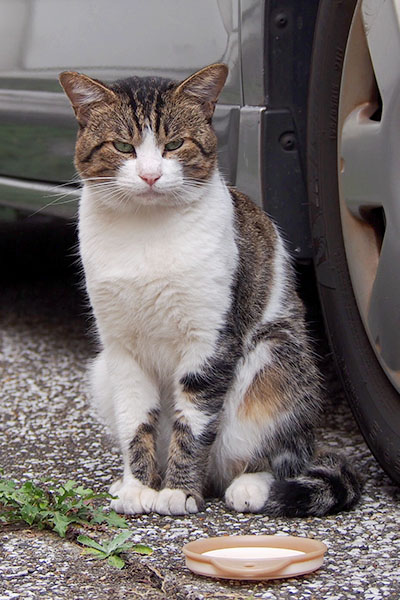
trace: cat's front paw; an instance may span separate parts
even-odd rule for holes
[[[247,473],[237,476],[227,489],[225,493],[225,500],[228,507],[238,512],[261,512],[267,500],[271,485],[274,479],[270,473],[262,472],[258,473]]]
[[[110,487],[110,494],[118,497],[111,501],[110,507],[118,513],[127,514],[140,514],[152,512],[158,493],[157,491],[142,484],[138,481],[132,481],[124,482],[123,480],[119,480]]]
[[[202,509],[203,503],[203,499],[197,494],[192,494],[189,492],[178,489],[164,488],[158,494],[153,511],[162,515],[180,515],[197,513]]]

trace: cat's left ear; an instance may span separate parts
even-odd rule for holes
[[[195,73],[179,84],[178,88],[176,89],[175,94],[185,94],[197,100],[202,106],[205,113],[208,118],[212,118],[216,103],[224,85],[228,74],[228,67],[222,63],[216,63],[208,66]]]
[[[101,82],[80,73],[69,71],[59,74],[59,79],[62,86],[72,105],[79,123],[84,126],[86,124],[91,107],[96,103],[102,102],[105,103],[111,103],[116,100],[116,96],[114,92]]]

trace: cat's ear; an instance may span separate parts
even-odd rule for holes
[[[113,91],[100,82],[85,75],[76,72],[66,71],[59,74],[59,80],[74,109],[77,120],[82,126],[86,125],[90,110],[94,104],[99,102],[110,103],[116,100],[116,96]]]
[[[228,74],[228,68],[225,64],[217,63],[208,66],[195,73],[179,84],[175,92],[177,94],[186,94],[197,100],[202,106],[208,118],[212,117],[216,103],[224,85]]]

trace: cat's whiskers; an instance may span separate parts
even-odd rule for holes
[[[214,187],[214,183],[211,182],[206,180],[201,180],[185,179],[183,183],[182,188],[186,191],[196,191],[200,189],[203,190],[211,189]]]
[[[100,176],[96,177],[92,177],[84,178],[80,178],[80,182],[85,183],[89,183],[93,181],[101,181],[105,182],[112,181],[117,181],[117,178],[114,176]]]
[[[32,217],[54,205],[63,205],[71,203],[77,203],[77,197],[74,191],[72,191],[62,194],[58,194],[55,198],[29,215],[29,217]],[[43,197],[46,198],[50,197],[54,194],[50,194]],[[67,197],[73,194],[72,199]]]
[[[98,192],[102,201],[110,201],[110,200],[114,201],[119,202],[122,198],[126,200],[126,195],[122,190],[118,190],[115,186],[105,190],[104,189],[104,188],[100,190],[95,190],[95,192]]]
[[[101,192],[103,200],[112,200],[116,202],[119,207],[126,207],[135,194],[131,185],[120,181],[114,176],[98,176],[100,177],[73,178],[69,181],[54,187],[46,197],[56,196],[52,200],[29,216],[33,216],[54,205],[61,205],[78,202],[76,195],[79,191],[79,187],[74,189],[73,184],[77,183],[89,185],[92,192]],[[199,190],[207,190],[210,186],[210,182],[202,180],[189,179],[185,179],[179,188],[172,185],[158,192],[160,196],[165,195],[171,196],[175,201],[181,205],[187,205],[198,198],[198,194]],[[63,193],[56,192],[61,189]],[[73,194],[72,198],[68,197]]]
[[[111,182],[108,180],[116,180],[116,177],[102,177],[82,178],[77,175],[68,181],[50,188],[49,193],[44,196],[45,199],[49,198],[53,198],[53,199],[37,210],[30,215],[32,217],[53,205],[60,205],[77,202],[77,195],[81,189],[75,185],[77,184],[94,181],[102,181],[102,185]],[[72,195],[72,198],[67,198]]]
[[[109,180],[90,184],[90,189],[96,193],[101,194],[101,200],[108,202],[112,201],[115,205],[116,208],[126,208],[131,201],[132,194],[132,190],[130,186],[124,185],[114,177]]]

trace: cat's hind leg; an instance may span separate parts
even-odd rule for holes
[[[265,368],[271,358],[268,344],[258,344],[247,356],[241,359],[237,365],[235,377],[226,395],[216,438],[212,448],[210,465],[208,471],[208,482],[211,492],[220,495],[224,495],[227,506],[236,511],[260,512],[266,503],[274,477],[266,450],[266,442],[269,435],[273,434],[274,428],[277,399],[273,396],[268,402],[257,402],[254,398],[250,399],[249,394],[253,392],[252,387],[257,377]]]
[[[229,508],[239,511],[263,512],[276,479],[296,476],[304,470],[314,451],[313,425],[318,415],[319,390],[319,378],[314,365],[308,354],[307,346],[303,350],[301,335],[282,361],[282,350],[289,342],[290,336],[281,327],[276,335],[257,340],[238,365],[235,380],[227,395],[213,455],[213,472],[218,474],[217,488],[225,492],[225,499]]]
[[[225,497],[227,505],[237,511],[263,512],[276,516],[295,516],[322,515],[351,507],[361,494],[359,480],[345,459],[333,453],[320,453],[315,451],[313,429],[318,418],[321,391],[319,376],[303,332],[280,324],[274,329],[273,325],[264,328],[263,336],[258,335],[256,344],[239,366],[237,379],[227,399],[218,446],[219,456],[223,469],[231,474],[231,481],[225,482]]]
[[[123,348],[115,346],[111,349],[105,350],[96,358],[91,368],[90,377],[94,405],[103,421],[108,425],[120,446],[124,465],[124,476],[110,487],[110,494],[117,496],[111,503],[111,507],[118,512],[127,514],[146,513],[152,510],[158,493],[156,489],[159,479],[156,466],[155,437],[159,410],[159,394],[156,384],[143,371],[131,355]]]

